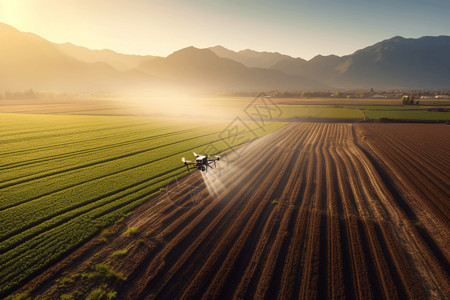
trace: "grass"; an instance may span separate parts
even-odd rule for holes
[[[60,298],[63,299],[115,299],[118,293],[111,288],[115,285],[115,283],[126,280],[123,274],[112,269],[110,265],[106,263],[101,263],[90,267],[88,270],[83,272],[74,274],[70,277],[63,278],[57,280],[58,288],[62,293]],[[82,292],[75,289],[80,286],[86,290]],[[27,295],[28,298],[29,293]]]
[[[121,249],[114,251],[111,255],[112,257],[117,256],[125,256],[127,254],[128,250],[129,249]]]
[[[137,206],[156,194],[176,176],[180,177],[188,173],[180,161],[181,157],[192,157],[192,150],[201,153],[207,144],[212,142],[218,151],[226,150],[227,145],[218,137],[230,121],[181,120],[144,117],[113,116],[52,115],[0,113],[0,125],[2,129],[0,156],[1,163],[0,204],[0,297],[17,286],[32,274],[50,265],[69,251],[106,227],[122,219]],[[262,131],[257,132],[259,136],[282,127],[285,123],[271,123]],[[107,242],[113,232],[103,231],[100,238]]]
[[[108,229],[104,229],[100,234],[100,241],[104,242],[108,242],[110,237],[114,236],[114,235],[118,232],[113,230],[109,228]],[[116,222],[117,224],[117,221]]]
[[[78,291],[74,291],[74,292],[63,294],[61,294],[60,299],[61,300],[74,300],[81,299],[83,295],[84,294]]]
[[[121,272],[118,272],[112,269],[110,265],[106,263],[100,263],[91,267],[88,271],[72,275],[67,281],[65,281],[66,287],[70,281],[70,284],[78,280],[91,280],[96,279],[94,280],[104,281],[117,280],[122,281],[126,279]],[[66,280],[65,278],[61,280]]]
[[[283,119],[294,117],[303,117],[341,119],[364,119],[364,114],[358,109],[335,107],[331,105],[314,106],[306,105],[280,105],[281,110],[282,109],[283,113],[281,117]]]
[[[123,235],[126,236],[136,236],[139,232],[137,227],[128,227],[126,231]]]
[[[111,299],[115,299],[117,296],[117,292],[112,290],[113,291],[108,291],[107,288],[107,286],[103,286],[99,288],[97,288],[95,289],[90,292],[85,299],[88,300],[97,300],[106,299],[110,300]]]
[[[380,119],[384,118],[388,119],[403,120],[446,121],[450,120],[450,115],[448,112],[428,111],[426,110],[430,108],[437,108],[434,106],[426,106],[414,105],[410,106],[400,105],[381,105],[379,106],[373,105],[291,105],[279,105],[283,112],[280,118],[283,119],[288,119],[293,117],[322,119],[364,119],[364,112],[371,119]]]
[[[6,298],[6,300],[26,300],[31,299],[30,296],[30,291],[24,291],[24,292],[13,295]]]
[[[373,119],[379,119],[384,118],[402,120],[417,120],[440,121],[450,121],[450,112],[420,111],[413,111],[415,110],[405,111],[396,110],[394,111],[377,111],[373,110],[366,112],[369,117]]]
[[[75,283],[75,279],[74,278],[64,277],[66,278],[61,278],[56,280],[56,281],[58,285],[58,289],[64,290],[66,289]]]

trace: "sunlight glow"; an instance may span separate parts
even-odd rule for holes
[[[23,6],[21,1],[16,1],[0,0],[0,20],[1,22],[5,22],[9,24],[14,24],[14,26],[24,25],[23,24],[23,22],[25,18],[25,16],[23,12]]]

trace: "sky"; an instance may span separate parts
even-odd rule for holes
[[[246,49],[261,51],[279,52],[287,55],[309,59],[319,54],[324,55],[335,54],[340,56],[350,54],[359,49],[398,35],[409,38],[416,38],[427,35],[450,35],[450,0],[271,0],[121,0],[0,0],[0,22],[8,24],[22,31],[34,33],[52,42],[61,43],[68,42],[93,49],[109,49],[122,53],[130,54],[166,56],[177,50],[190,46],[203,48],[220,45],[235,51]]]

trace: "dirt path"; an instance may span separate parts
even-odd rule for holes
[[[112,227],[113,234],[106,243],[95,238],[24,287],[35,288],[34,293],[58,298],[60,294],[76,290],[87,292],[96,285],[75,284],[68,290],[62,291],[54,280],[81,272],[98,263],[108,262],[114,270],[122,272],[127,280],[115,284],[118,297],[127,299],[272,298],[284,299],[293,298],[315,299],[336,298],[449,298],[448,250],[448,201],[450,194],[442,168],[433,172],[432,155],[424,156],[412,166],[408,166],[409,156],[414,157],[414,140],[394,136],[390,138],[375,125],[365,137],[351,124],[293,123],[252,143],[244,155],[229,166],[218,169],[208,175],[198,172],[168,188],[170,200],[165,192],[140,207],[123,222]],[[436,184],[426,186],[411,199],[407,192],[417,187],[412,175],[402,169],[403,164]],[[394,153],[392,138],[401,140],[402,153],[409,153],[406,159]],[[110,256],[118,249],[128,249],[125,256]],[[130,226],[138,229],[134,236],[123,235]],[[436,155],[448,162],[448,154],[437,151]],[[199,192],[193,199],[190,194],[194,185]],[[392,153],[392,162],[385,158],[386,153]]]

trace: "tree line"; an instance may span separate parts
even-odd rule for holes
[[[0,92],[0,100],[11,100],[34,99],[63,99],[86,98],[107,98],[118,97],[115,94],[106,92],[64,92],[42,91],[36,91],[32,89],[26,89],[28,90],[16,91],[6,91]]]
[[[366,91],[362,90],[334,91],[281,91],[277,90],[267,91],[265,93],[275,98],[343,98],[341,99],[352,98],[362,99],[373,98],[401,99],[405,95],[412,96],[419,99],[421,96],[433,98],[438,95],[446,95],[450,96],[450,90],[377,90],[371,89]],[[227,92],[217,93],[218,96],[233,96],[252,97],[259,93],[251,90],[250,92]]]

